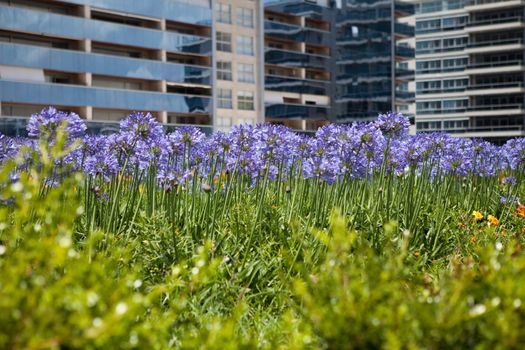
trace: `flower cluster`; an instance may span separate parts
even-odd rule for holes
[[[284,180],[294,176],[324,180],[330,183],[350,178],[364,178],[380,171],[390,172],[400,176],[408,172],[425,172],[437,176],[452,174],[458,175],[495,176],[502,171],[524,170],[525,166],[525,139],[512,139],[502,146],[497,146],[485,141],[455,138],[443,133],[408,135],[409,120],[401,114],[393,112],[379,116],[378,120],[372,123],[334,124],[322,127],[312,136],[299,134],[286,127],[262,123],[255,126],[241,125],[233,127],[230,133],[218,132],[206,137],[197,127],[183,127],[167,134],[161,124],[150,114],[134,113],[120,123],[120,132],[108,136],[96,135],[85,135],[86,124],[75,113],[64,113],[50,107],[32,116],[28,124],[29,140],[37,138],[53,139],[58,127],[64,123],[71,140],[81,140],[83,144],[66,160],[72,163],[74,169],[82,170],[88,175],[102,178],[108,181],[117,174],[138,171],[145,173],[154,171],[159,182],[165,184],[183,183],[195,176],[213,179],[225,173],[241,175],[256,181],[264,177],[270,180]],[[21,145],[29,141],[1,136],[0,143],[2,150],[0,161],[14,157]],[[509,176],[502,181],[507,186],[516,185],[516,179]]]

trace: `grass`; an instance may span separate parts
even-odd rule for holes
[[[524,196],[524,184],[510,185],[502,183],[502,177],[454,176],[431,177],[429,168],[396,175],[381,169],[363,179],[342,179],[332,184],[314,178],[305,180],[298,174],[270,181],[266,172],[255,183],[240,173],[224,173],[216,179],[194,177],[167,191],[154,180],[154,166],[147,172],[122,172],[108,181],[63,170],[59,186],[49,186],[47,179],[62,171],[58,165],[68,152],[65,137],[59,133],[53,147],[42,144],[38,161],[20,173],[19,181],[10,182],[10,174],[28,158],[24,157],[5,163],[0,174],[4,204],[0,209],[0,341],[0,348],[13,349],[201,348],[368,349],[523,348],[525,336],[521,330],[525,323],[525,255],[522,250],[525,219],[517,204],[499,201],[502,195]],[[498,223],[488,221],[488,214],[498,218]],[[479,211],[484,218],[475,218],[472,211]]]

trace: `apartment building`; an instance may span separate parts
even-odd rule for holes
[[[228,130],[232,125],[241,124],[253,124],[264,121],[263,91],[264,81],[264,71],[263,62],[264,58],[263,37],[263,15],[264,9],[262,1],[248,0],[216,0],[215,5],[215,14],[214,29],[216,42],[214,55],[216,71],[215,98],[216,103],[215,114],[215,128],[221,130]]]
[[[314,129],[326,122],[347,122],[373,120],[378,114],[393,110],[398,110],[413,116],[414,92],[411,85],[414,78],[413,61],[415,52],[413,45],[414,28],[409,21],[401,22],[405,18],[409,18],[414,12],[414,5],[399,1],[387,0],[347,0],[329,1],[323,0],[311,1],[292,0],[288,1],[267,1],[265,13],[265,66],[266,78],[265,95],[267,120],[284,122],[296,128],[306,130]]]
[[[320,1],[316,2],[306,1],[272,1],[266,3],[264,28],[265,32],[265,105],[266,121],[283,124],[298,130],[315,130],[319,127],[333,120],[334,112],[332,107],[335,90],[335,9]]]
[[[29,115],[48,105],[75,112],[88,121],[91,127],[102,131],[113,128],[116,122],[133,111],[150,111],[163,123],[213,125],[213,105],[212,101],[213,71],[213,12],[209,0],[158,0],[154,1],[88,0],[49,1],[37,0],[0,0],[0,97],[3,132],[16,133],[23,129],[25,121]]]
[[[442,130],[463,137],[481,137],[497,142],[516,136],[525,136],[524,130],[525,116],[524,100],[525,94],[524,83],[525,67],[524,63],[525,5],[521,0],[452,0],[436,1],[416,1],[416,125],[419,132]]]
[[[414,78],[414,73],[409,64],[414,57],[413,43],[410,39],[414,37],[414,27],[407,21],[402,20],[414,14],[414,5],[394,0],[344,0],[337,15],[336,34],[337,57],[335,107],[338,122],[347,122],[357,120],[373,120],[381,113],[397,110],[409,115],[413,112],[409,107],[414,101],[414,93],[409,84]]]

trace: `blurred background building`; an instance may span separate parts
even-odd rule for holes
[[[90,122],[90,127],[104,131],[113,128],[115,123],[133,111],[151,111],[162,123],[213,125],[213,39],[214,27],[213,13],[209,0],[159,0],[151,1],[129,0],[79,0],[57,1],[31,0],[0,0],[0,97],[2,120],[5,124],[10,117],[25,117],[18,120],[21,125],[28,116],[48,105],[75,112]]]
[[[445,131],[458,136],[471,137],[482,137],[498,143],[511,137],[524,136],[524,121],[525,115],[524,100],[525,94],[524,83],[525,65],[524,67],[525,6],[522,1],[512,0],[465,0],[423,1],[413,1],[415,5],[416,77],[416,124],[418,132],[431,131]]]
[[[226,130],[235,124],[268,121],[284,124],[298,130],[308,131],[330,122],[366,121],[376,118],[379,113],[396,109],[414,117],[415,110],[414,59],[414,24],[419,14],[414,17],[414,5],[395,0],[302,0],[280,1],[240,0],[71,0],[57,1],[35,0],[0,0],[0,131],[7,133],[23,132],[28,116],[48,105],[75,112],[88,121],[92,130],[103,132],[114,130],[117,121],[133,111],[150,111],[162,122],[169,125],[192,124],[211,129]]]

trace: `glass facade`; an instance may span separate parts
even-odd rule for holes
[[[154,1],[128,0],[70,0],[50,3],[43,0],[28,1],[11,0],[0,2],[0,101],[3,118],[18,116],[18,111],[33,109],[37,106],[54,105],[61,109],[74,111],[89,121],[94,130],[109,130],[104,121],[115,121],[135,110],[152,111],[161,122],[184,120],[193,124],[210,123],[213,112],[212,94],[214,69],[213,63],[212,12],[211,3],[206,0],[158,0]],[[18,134],[16,125],[23,124],[19,120],[13,129]],[[105,126],[95,127],[95,122]]]
[[[410,37],[414,36],[414,27],[398,22],[396,16],[400,13],[409,14],[413,13],[413,8],[410,4],[399,3],[395,1],[369,0],[349,0],[343,2],[342,10],[337,15],[337,46],[338,56],[336,72],[338,83],[335,102],[338,121],[343,121],[374,119],[380,113],[396,109],[396,99],[408,104],[414,100],[413,94],[401,90],[397,79],[400,75],[404,80],[409,80],[414,77],[407,70],[399,69],[399,63],[414,58],[415,52],[413,48],[396,43],[397,38]]]

